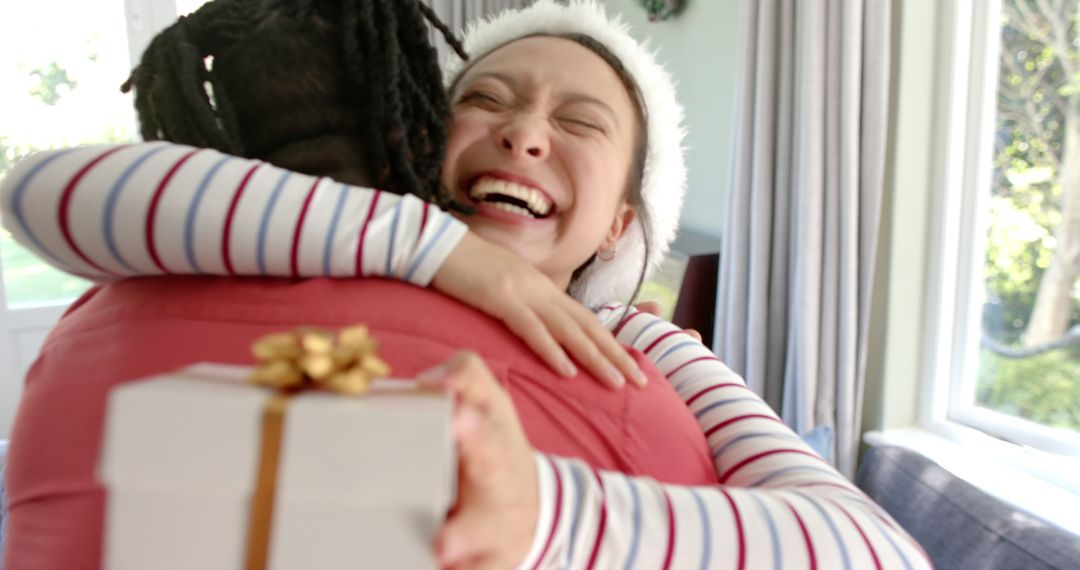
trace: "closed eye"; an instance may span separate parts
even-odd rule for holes
[[[479,103],[491,105],[502,105],[502,101],[494,96],[484,92],[475,91],[473,92],[469,92],[465,94],[459,99],[459,103]]]
[[[587,120],[572,118],[565,118],[561,120],[567,124],[572,125],[575,127],[582,128],[597,132],[601,134],[606,134],[606,130],[601,126],[593,122]]]

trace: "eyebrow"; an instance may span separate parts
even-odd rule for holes
[[[571,103],[587,103],[598,107],[605,111],[616,124],[618,124],[617,115],[613,109],[608,104],[602,100],[593,96],[578,92],[574,92],[565,97],[565,101]],[[503,82],[507,84],[512,88],[517,89],[521,87],[521,82],[517,79],[504,73],[492,71],[484,71],[476,73],[465,82],[466,85],[470,85],[483,78],[492,78]]]

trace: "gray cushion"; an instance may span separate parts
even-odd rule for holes
[[[984,493],[918,453],[899,447],[881,446],[870,448],[865,454],[856,477],[856,484],[882,506],[921,544],[939,570],[1015,570],[1080,570],[1080,537]]]

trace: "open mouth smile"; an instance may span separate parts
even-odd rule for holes
[[[552,215],[555,210],[553,202],[544,192],[515,182],[491,176],[480,176],[468,190],[468,195],[471,200],[480,203],[485,203],[504,211],[533,219],[544,219]]]

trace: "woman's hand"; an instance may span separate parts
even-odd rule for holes
[[[637,364],[591,312],[553,284],[549,278],[516,255],[469,232],[447,258],[431,282],[434,288],[500,320],[518,336],[556,372],[567,377],[576,376],[576,368],[563,349],[567,349],[578,362],[608,386],[619,389],[627,379],[640,386],[647,381]]]
[[[524,559],[532,543],[539,511],[539,484],[533,452],[508,394],[497,382],[483,361],[473,353],[461,352],[446,364],[419,375],[418,379],[424,387],[444,390],[452,394],[456,403],[453,420],[453,431],[459,452],[458,500],[439,535],[436,545],[436,556],[442,568],[470,569],[479,568],[513,568]]]

